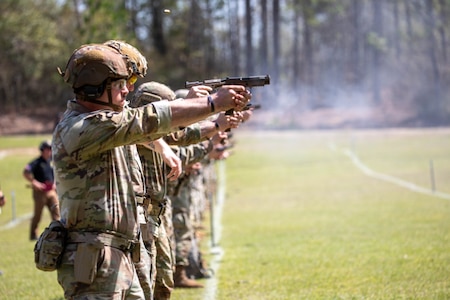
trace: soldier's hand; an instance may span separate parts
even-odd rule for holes
[[[217,90],[217,92],[211,95],[214,103],[215,107],[221,111],[230,109],[243,110],[247,104],[251,99],[251,94],[244,86],[238,85],[224,85]]]
[[[164,161],[171,169],[171,170],[167,176],[168,181],[173,181],[175,180],[181,175],[182,171],[182,163],[180,158],[169,148],[168,149],[164,148],[161,154]]]
[[[219,129],[220,131],[224,131],[231,128],[238,128],[241,121],[238,116],[234,115],[225,115],[225,113],[223,112],[219,114],[217,119],[216,120],[217,124],[219,125]]]
[[[190,88],[188,93],[186,97],[186,99],[191,98],[195,98],[208,96],[212,90],[212,88],[208,86],[202,85],[198,85],[200,86],[194,86],[191,88]]]

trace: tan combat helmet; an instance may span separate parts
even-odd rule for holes
[[[78,99],[104,105],[106,103],[95,100],[103,94],[106,88],[108,93],[109,101],[107,105],[115,109],[119,108],[112,103],[111,92],[111,82],[120,79],[128,79],[131,75],[131,67],[127,58],[116,50],[101,44],[88,44],[82,46],[75,50],[69,59],[64,72],[58,69],[61,76],[63,76],[65,82],[69,83],[72,87]]]
[[[189,89],[179,89],[175,91],[175,94],[177,99],[180,98],[186,98],[189,92]]]
[[[133,46],[123,41],[115,40],[109,40],[103,44],[115,49],[127,57],[132,67],[132,75],[129,80],[132,85],[137,81],[137,76],[142,77],[142,78],[146,76],[148,66],[146,58],[141,54],[139,50]]]
[[[130,102],[130,107],[137,107],[145,105],[152,102],[163,100],[167,100],[171,101],[176,98],[175,94],[168,86],[158,82],[150,81],[152,82],[147,82],[140,85],[137,89],[132,98]]]

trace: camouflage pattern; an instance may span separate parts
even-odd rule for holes
[[[188,265],[188,257],[192,247],[192,242],[194,238],[194,229],[191,218],[191,194],[190,189],[189,174],[184,174],[184,176],[180,177],[177,182],[170,185],[169,196],[172,201],[172,216],[174,233],[175,247],[175,265],[186,266]],[[179,157],[184,165],[190,165],[202,160],[209,151],[213,148],[210,142],[203,142],[185,147],[170,146]]]
[[[123,145],[141,143],[165,133],[170,130],[170,113],[155,115],[151,106],[144,107],[116,112],[109,110],[86,112],[83,107],[75,102],[69,101],[68,109],[54,131],[53,142],[53,157],[57,189],[60,200],[61,219],[68,229],[74,230],[107,231],[117,232],[131,239],[136,239],[136,206],[133,187],[130,183],[131,176],[128,167],[129,159]]]
[[[144,180],[143,168],[139,156],[136,145],[125,146],[129,160],[128,168],[130,169],[131,181],[135,195],[139,198],[137,205],[138,221],[140,228],[139,244],[140,250],[139,262],[135,262],[135,266],[139,281],[144,292],[145,298],[147,300],[153,300],[153,295],[154,283],[152,279],[156,270],[155,269],[155,264],[151,255],[154,244],[152,229],[153,226],[149,219],[147,211],[148,209],[148,202],[143,202],[146,191]]]
[[[189,92],[189,89],[179,89],[175,91],[175,95],[177,99],[180,98],[184,98],[182,99],[186,98]]]
[[[109,40],[103,44],[115,49],[126,56],[132,65],[132,72],[137,75],[141,77],[145,77],[147,72],[147,61],[145,57],[133,46],[123,41],[115,40]]]
[[[61,220],[68,230],[73,231],[107,232],[127,240],[138,241],[139,225],[134,186],[130,184],[132,177],[129,167],[130,159],[129,153],[125,146],[150,140],[166,134],[170,129],[170,109],[165,101],[135,109],[129,109],[118,112],[110,110],[88,111],[74,101],[69,101],[65,114],[55,129],[53,136],[53,155],[56,184],[60,202]],[[75,244],[69,244],[63,256],[62,265],[58,270],[58,279],[65,292],[66,298],[84,295],[85,299],[89,299],[88,294],[100,295],[95,299],[143,299],[144,295],[139,283],[134,266],[129,253],[106,245],[102,247],[100,260],[102,264],[100,268],[96,268],[97,274],[91,284],[81,284],[75,281],[74,270],[74,261],[77,248]]]
[[[173,264],[174,250],[170,237],[166,231],[173,232],[172,226],[171,213],[170,201],[166,196],[166,187],[167,181],[165,175],[166,174],[165,165],[160,154],[142,145],[138,145],[137,147],[143,167],[144,171],[147,194],[152,200],[152,208],[149,212],[149,217],[154,227],[153,235],[156,249],[150,256],[155,257],[156,268],[155,287],[155,297],[158,293],[166,295],[170,294],[174,286],[173,277]],[[200,136],[199,133],[195,136]]]
[[[183,130],[176,131],[169,134],[163,138],[165,142],[169,145],[183,146],[187,146],[198,143],[206,139],[201,136],[201,128],[199,123],[195,123],[182,129]]]
[[[166,192],[165,184],[166,180],[163,160],[161,154],[141,145],[138,145],[138,151],[143,166],[147,195],[152,201],[152,209],[148,210],[149,221],[153,226],[154,249],[152,248],[151,255],[156,266],[156,274],[152,274],[155,285],[154,289],[155,293],[155,299],[158,299],[157,295],[162,294],[169,295],[174,288],[173,277],[173,269],[172,250],[162,219],[167,209]]]
[[[155,267],[154,258],[150,254],[152,253],[154,246],[154,242],[152,238],[145,241],[144,240],[143,236],[148,236],[148,232],[147,228],[149,227],[147,222],[145,219],[145,223],[141,223],[143,218],[139,218],[141,230],[143,229],[147,231],[147,232],[141,231],[141,235],[139,238],[139,244],[140,258],[138,262],[134,262],[135,269],[146,300],[153,300],[154,283],[153,280],[155,271]],[[138,215],[142,217],[145,213],[146,214],[142,205],[138,205]]]
[[[191,204],[190,213],[191,213],[190,218],[195,229],[200,228],[203,221],[203,217],[205,210],[207,206],[206,196],[206,192],[204,182],[203,166],[201,162],[196,162],[198,163],[194,164],[195,168],[191,168],[189,175],[189,183]]]
[[[101,84],[108,78],[117,78],[115,79],[128,78],[132,73],[132,69],[130,64],[126,57],[121,55],[114,49],[105,45],[91,44],[83,45],[74,51],[69,60],[66,66],[65,71],[60,73],[63,77],[65,82],[69,83],[74,88],[79,88],[85,85],[89,85],[96,86]],[[95,72],[91,71],[95,68]]]
[[[172,218],[174,231],[175,245],[175,265],[188,266],[188,256],[191,250],[194,231],[190,217],[190,207],[191,207],[189,183],[187,176],[185,174],[184,178],[180,179],[177,194],[172,197],[173,214]]]
[[[121,250],[112,247],[104,246],[100,252],[98,261],[101,262],[98,266],[95,281],[91,284],[87,284],[76,282],[74,276],[74,262],[76,254],[76,244],[70,244],[66,250],[63,259],[63,263],[58,270],[57,275],[58,281],[64,290],[64,295],[66,299],[81,299],[120,300],[125,299],[129,300],[136,299],[144,299],[144,294],[139,282],[134,266],[129,256]]]
[[[175,94],[168,86],[161,83],[152,81],[153,82],[147,82],[140,85],[136,90],[130,102],[130,107],[139,107],[143,105],[157,101],[164,100],[175,100]]]
[[[39,270],[48,271],[53,271],[59,268],[64,250],[67,233],[65,229],[63,224],[58,220],[53,220],[40,236],[38,240],[35,245],[34,251],[35,255],[35,262],[36,266]]]

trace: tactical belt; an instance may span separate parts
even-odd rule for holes
[[[135,197],[137,204],[145,206],[148,206],[150,204],[151,200],[148,198],[141,196],[135,196]]]
[[[104,246],[108,246],[119,249],[125,252],[131,252],[137,243],[139,242],[135,240],[131,240],[108,233],[98,232],[68,232],[67,241],[69,243],[94,243],[98,242],[104,245]]]

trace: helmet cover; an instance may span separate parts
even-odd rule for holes
[[[137,75],[141,77],[145,76],[147,72],[147,61],[145,57],[133,46],[123,41],[115,40],[109,40],[103,44],[115,49],[124,55],[129,59],[133,69],[132,73]]]
[[[83,45],[74,51],[67,64],[65,71],[60,73],[66,82],[71,84],[72,88],[76,89],[86,85],[95,86],[101,85],[107,78],[116,79],[126,79],[131,75],[131,71],[128,66],[126,58],[121,54],[110,47],[99,44],[89,44],[87,45]]]
[[[171,101],[176,98],[175,94],[168,86],[158,82],[150,81],[152,82],[147,82],[140,85],[135,92],[130,102],[130,106],[134,107],[138,107],[153,102],[163,100],[163,99]]]

